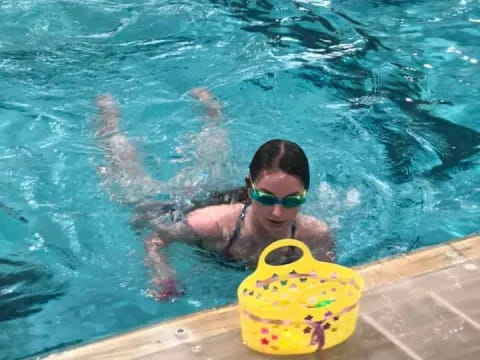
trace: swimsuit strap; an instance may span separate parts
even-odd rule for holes
[[[244,220],[246,213],[247,208],[249,207],[250,203],[246,203],[243,208],[237,220],[234,230],[231,235],[227,240],[227,244],[223,251],[223,255],[228,258],[232,258],[233,257],[230,250],[233,244],[233,243],[240,234],[241,230],[241,226]]]
[[[233,232],[231,236],[227,239],[227,244],[222,253],[223,253],[224,257],[229,258],[233,258],[233,256],[231,252],[231,248],[234,242],[238,237],[240,234],[241,230],[241,226],[245,218],[247,209],[249,207],[250,203],[246,203],[243,208],[238,218]],[[296,228],[296,223],[295,220],[292,224],[291,229],[291,238],[295,238]]]

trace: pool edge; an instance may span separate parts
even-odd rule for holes
[[[207,339],[239,328],[237,305],[232,305],[208,310],[162,322],[70,349],[64,351],[46,355],[45,359],[129,359],[146,357],[154,355],[161,356],[162,352],[180,345],[187,345],[191,348]],[[410,253],[393,256],[363,265],[355,268],[364,276],[367,291],[391,283],[436,271],[472,260],[480,259],[480,235],[476,234],[437,245],[426,247]],[[182,329],[183,333],[178,333],[177,329]]]

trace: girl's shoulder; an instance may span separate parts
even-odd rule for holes
[[[306,215],[300,214],[296,220],[298,235],[298,237],[306,240],[309,239],[317,239],[323,235],[328,235],[329,229],[325,222],[315,217]]]
[[[334,262],[336,257],[335,252],[335,242],[327,225],[322,221],[314,217],[302,215],[297,218],[298,238],[304,241],[310,248],[314,257],[320,261]]]
[[[191,228],[198,234],[205,237],[223,238],[226,230],[234,226],[238,217],[239,217],[244,205],[241,203],[237,203],[233,204],[226,204],[209,206],[197,209],[187,214],[187,221]]]

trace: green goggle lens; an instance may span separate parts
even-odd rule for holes
[[[280,204],[287,208],[291,208],[298,207],[306,201],[306,193],[304,192],[300,195],[294,195],[285,197],[280,199],[273,195],[256,189],[252,188],[250,192],[251,197],[256,201],[260,203],[265,206],[272,206],[276,204]]]

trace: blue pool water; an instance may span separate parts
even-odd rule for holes
[[[284,137],[299,142],[310,156],[313,185],[305,211],[325,220],[336,233],[340,263],[353,265],[463,236],[478,230],[480,195],[480,126],[477,118],[480,111],[480,1],[466,0],[442,1],[264,0],[260,1],[192,0],[93,0],[89,1],[9,0],[0,3],[0,359],[18,359],[92,340],[166,319],[235,301],[235,287],[246,274],[210,261],[199,251],[180,245],[170,248],[170,256],[189,294],[175,303],[159,303],[144,295],[149,279],[141,236],[129,226],[131,211],[113,200],[102,185],[96,169],[102,164],[102,151],[93,134],[94,100],[98,93],[110,92],[118,99],[122,110],[122,127],[139,149],[144,166],[156,178],[165,182],[183,171],[201,186],[201,170],[195,167],[192,141],[205,123],[201,107],[186,94],[189,88],[206,85],[223,101],[231,147],[232,176],[218,186],[241,185],[251,155],[261,142],[273,137]]]

